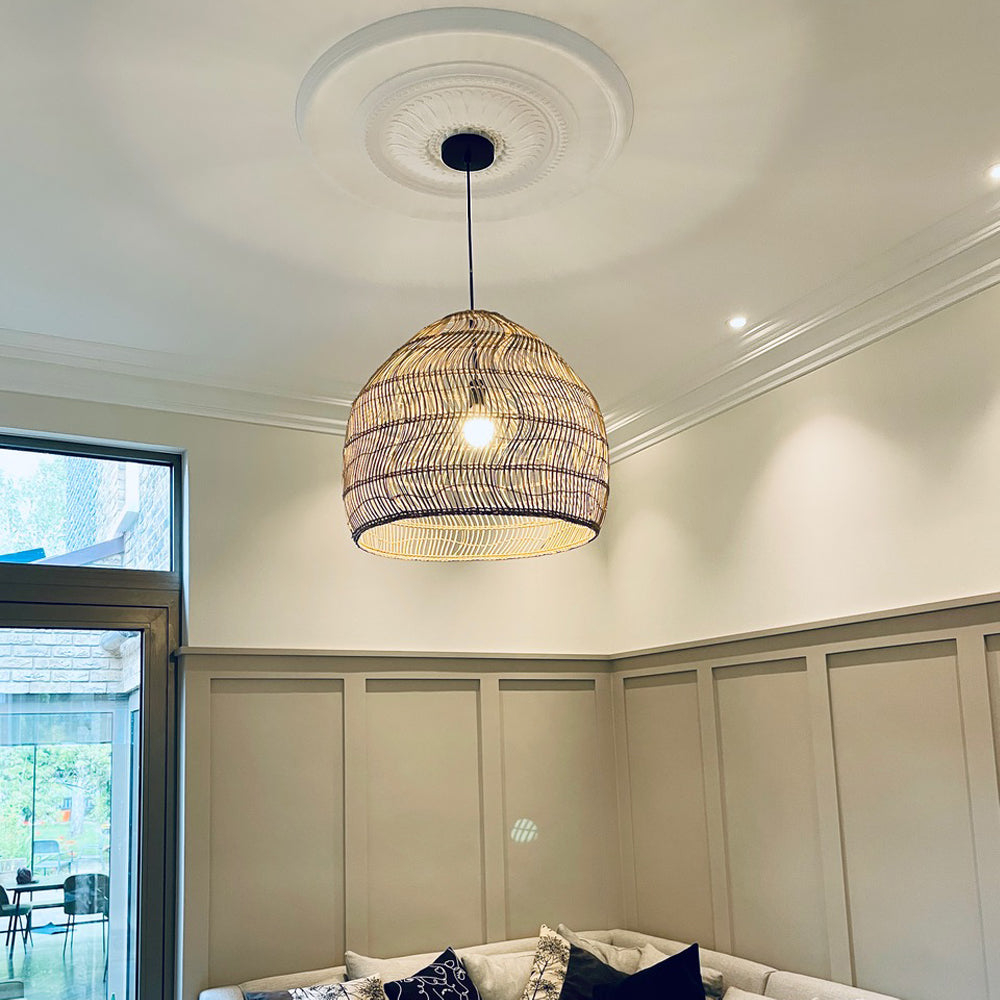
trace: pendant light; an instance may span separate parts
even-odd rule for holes
[[[595,398],[558,353],[529,331],[498,313],[475,308],[471,210],[471,174],[491,166],[496,151],[490,138],[465,131],[443,141],[441,158],[448,167],[465,173],[469,270],[469,309],[451,314],[417,332],[372,375],[353,403],[348,421],[344,451],[344,499],[353,539],[361,549],[393,558],[450,561],[517,558],[559,552],[583,545],[598,535],[606,510],[609,487],[608,445],[603,418]]]

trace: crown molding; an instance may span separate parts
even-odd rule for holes
[[[620,461],[699,423],[847,355],[1000,281],[1000,202],[994,194],[928,228],[850,274],[799,301],[782,316],[775,317],[751,329],[741,341],[738,356],[665,399],[654,383],[606,415],[612,461]]]
[[[909,239],[858,270],[799,301],[784,314],[754,327],[742,339],[738,356],[696,378],[665,399],[663,384],[651,383],[606,414],[612,461],[622,460],[703,421],[851,353],[933,313],[1000,282],[1000,200],[995,195],[978,202]],[[129,406],[343,435],[355,389],[345,384],[333,386],[333,396],[312,396],[203,376],[185,366],[197,363],[171,354],[75,340],[13,330],[0,330],[0,390]]]
[[[175,355],[0,328],[0,390],[134,407],[343,435],[354,393],[346,384],[333,387],[337,395],[317,396],[297,394],[260,386],[210,379],[185,369]]]

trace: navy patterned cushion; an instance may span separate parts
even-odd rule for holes
[[[453,949],[449,947],[427,966],[410,976],[382,984],[388,1000],[482,1000],[464,965]]]

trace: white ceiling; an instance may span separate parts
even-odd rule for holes
[[[991,0],[649,0],[524,2],[512,8],[557,22],[593,41],[617,63],[632,88],[635,121],[619,155],[575,195],[509,218],[484,218],[477,227],[477,303],[510,316],[556,346],[591,387],[605,409],[618,457],[998,280],[999,189],[985,172],[1000,156],[1000,6]],[[0,386],[336,430],[351,397],[385,356],[423,325],[466,304],[462,202],[443,218],[418,217],[361,200],[329,178],[296,130],[295,99],[308,69],[327,48],[365,25],[412,9],[412,2],[325,2],[8,0],[0,14]],[[751,319],[741,335],[728,330],[725,319],[740,311]]]

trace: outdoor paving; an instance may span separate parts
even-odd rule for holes
[[[105,1000],[109,1000],[104,975],[104,953],[100,923],[86,924],[77,924],[71,947],[67,947],[65,959],[63,955],[64,934],[34,933],[26,949],[19,938],[13,950],[3,946],[3,959],[0,963],[0,982],[11,979],[24,980],[24,1000]],[[126,1000],[121,995],[115,1000]]]

